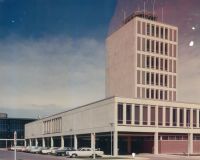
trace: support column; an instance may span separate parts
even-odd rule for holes
[[[54,147],[54,141],[52,136],[51,139],[51,147]]]
[[[113,137],[114,136],[113,144],[114,142],[113,150],[114,148],[114,156],[118,156],[118,132],[116,131],[114,131],[113,135],[114,133]]]
[[[32,145],[32,141],[33,140],[29,139],[29,144],[30,148]]]
[[[132,118],[131,124],[134,125],[135,123],[135,108],[133,103],[132,106],[132,110],[131,108],[132,113],[131,116],[132,114],[131,120]]]
[[[95,151],[95,133],[91,133],[91,148],[94,153]]]
[[[26,138],[24,141],[24,146],[27,147]],[[6,141],[6,149],[7,147],[7,139]]]
[[[173,109],[174,108],[170,107],[170,125],[172,128],[173,124]]]
[[[38,147],[38,139],[36,137],[35,142],[35,146]]]
[[[64,136],[61,136],[61,147],[64,147]]]
[[[186,108],[184,108],[184,125],[182,125],[186,128],[187,127],[186,122],[187,124],[186,119]]]
[[[197,124],[197,128],[199,128],[199,110],[197,108],[197,119],[196,117]]]
[[[193,128],[193,109],[191,107],[190,112],[190,127]]]
[[[126,125],[126,103],[123,103],[123,124]]]
[[[45,147],[45,138],[42,138],[42,146]]]
[[[188,136],[188,150],[189,154],[193,154],[193,133],[189,133]]]
[[[154,135],[154,154],[158,154],[158,132],[155,132]]]
[[[74,135],[74,149],[77,149],[78,147],[77,139],[77,135]]]
[[[181,126],[180,125],[180,108],[177,108],[177,127]]]

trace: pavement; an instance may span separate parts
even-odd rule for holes
[[[149,154],[138,154],[140,155],[136,155],[135,159],[132,158],[134,157],[128,156],[124,156],[114,157],[106,156],[102,158],[98,158],[99,160],[104,159],[110,160],[108,159],[117,160],[123,160],[121,159],[127,160],[131,160],[129,159],[135,160],[200,160],[200,156],[193,156],[187,157],[189,156],[173,155],[169,155],[161,154],[157,155]],[[60,157],[49,155],[34,154],[21,152],[17,152],[17,160],[83,160],[92,159],[90,158],[74,158]],[[0,160],[14,160],[14,153],[13,151],[1,150],[0,151]]]

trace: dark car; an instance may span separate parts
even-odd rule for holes
[[[63,147],[59,148],[59,149],[55,151],[55,155],[58,156],[66,156],[66,151],[70,151],[75,150],[73,148],[69,147]]]

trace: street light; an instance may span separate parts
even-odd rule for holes
[[[113,138],[112,133],[112,129],[111,131],[111,157],[113,154],[113,147],[112,142],[113,144],[112,136]],[[115,123],[111,122],[110,125],[112,127],[115,125],[113,124]]]

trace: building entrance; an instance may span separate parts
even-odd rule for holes
[[[154,139],[153,135],[137,134],[119,134],[118,143],[118,149],[119,155],[129,155],[133,153],[137,153],[135,154],[142,153],[153,153],[154,142],[153,138]]]

